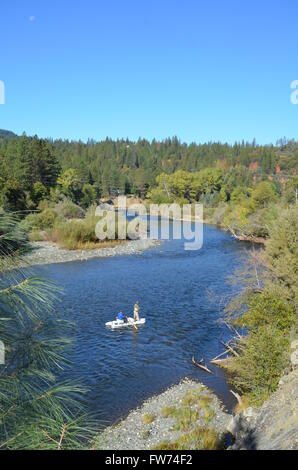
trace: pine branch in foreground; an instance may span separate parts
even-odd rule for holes
[[[47,449],[60,450],[87,447],[93,435],[94,424],[82,409],[81,397],[87,390],[75,383],[57,383],[56,374],[69,365],[64,356],[65,349],[70,346],[69,332],[72,325],[68,322],[58,319],[55,314],[55,303],[58,299],[59,290],[50,282],[30,274],[30,270],[21,270],[17,268],[20,255],[28,249],[28,240],[19,228],[19,222],[15,215],[0,214],[0,339],[5,345],[5,364],[0,366],[0,449]]]

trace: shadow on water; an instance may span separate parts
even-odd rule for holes
[[[214,374],[210,375],[194,367],[191,362],[191,356],[208,361],[223,350],[219,340],[229,338],[229,331],[217,320],[223,315],[218,306],[211,302],[208,292],[211,288],[217,298],[229,293],[232,287],[227,283],[227,279],[241,263],[241,256],[247,248],[234,240],[226,233],[210,226],[204,226],[204,247],[198,251],[184,251],[183,240],[170,240],[139,255],[101,259],[44,266],[37,269],[46,276],[53,279],[64,288],[63,300],[57,307],[59,316],[75,322],[76,328],[73,334],[75,345],[70,357],[74,367],[63,372],[63,379],[74,379],[82,382],[90,389],[86,399],[89,410],[95,413],[96,417],[110,423],[127,414],[129,410],[139,405],[147,398],[162,391],[186,377],[202,381],[219,395],[228,410],[236,404],[220,369],[213,368]],[[138,330],[112,331],[105,329],[105,323],[113,319],[120,308],[125,313],[131,315],[137,298],[141,306],[141,315],[147,318],[147,324]]]

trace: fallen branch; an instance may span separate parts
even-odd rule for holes
[[[239,405],[242,406],[243,404],[243,402],[240,395],[232,390],[230,390],[230,391],[237,400]]]
[[[232,235],[235,239],[239,240],[239,237],[233,229],[232,227],[227,224],[224,224],[224,225],[228,231],[230,231]]]
[[[211,364],[214,360],[215,361],[221,357],[227,354],[228,354],[229,350],[228,352],[227,350],[223,352],[211,360],[210,362]]]
[[[261,237],[257,237],[246,235],[242,232],[238,236],[236,232],[230,225],[224,224],[224,227],[231,233],[234,238],[240,241],[247,241],[259,244],[265,244],[265,238]]]
[[[224,321],[224,323],[229,330],[237,335],[237,336],[240,340],[242,337],[239,333],[236,328]]]
[[[239,357],[239,354],[227,343],[221,342],[225,347],[227,350],[231,352],[234,356]]]
[[[212,374],[212,372],[205,364],[205,366],[202,364],[200,363],[204,360],[202,360],[199,362],[196,361],[194,357],[192,357],[192,362],[196,367],[200,368],[205,371],[211,374]]]

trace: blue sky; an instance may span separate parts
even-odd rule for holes
[[[203,0],[0,0],[0,78],[5,84],[6,104],[0,106],[0,128],[47,137],[77,139],[129,138],[135,140],[140,137],[161,139],[176,135],[183,141],[190,142],[251,140],[255,137],[259,143],[275,142],[279,137],[298,138],[298,107],[290,103],[291,82],[298,79],[298,0]]]

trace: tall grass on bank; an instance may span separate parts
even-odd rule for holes
[[[68,201],[58,203],[54,208],[44,205],[42,211],[30,214],[22,221],[22,227],[29,235],[30,241],[40,241],[44,240],[56,243],[61,247],[69,250],[86,249],[93,249],[107,247],[112,247],[125,242],[125,240],[118,240],[118,219],[116,214],[116,224],[115,239],[111,240],[99,240],[96,235],[96,226],[101,218],[95,215],[96,206],[92,206],[85,212],[80,211],[78,207]],[[77,218],[73,217],[77,214]]]
[[[70,250],[83,249],[90,249],[114,246],[124,242],[124,240],[118,240],[117,219],[116,222],[116,227],[115,240],[111,240],[99,241],[96,235],[96,225],[99,221],[101,217],[95,216],[95,207],[91,207],[87,212],[86,217],[82,220],[77,219],[65,221],[65,220],[54,225],[53,229],[47,232],[46,239],[56,243],[62,247]]]

